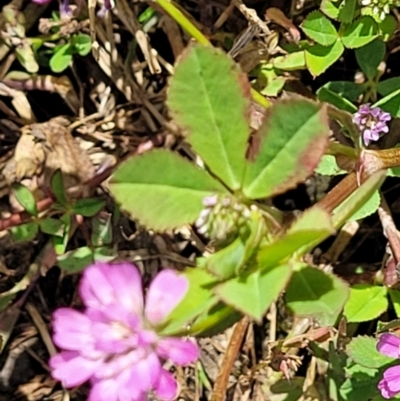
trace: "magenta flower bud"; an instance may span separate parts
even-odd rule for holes
[[[188,283],[185,277],[178,275],[174,270],[164,270],[155,277],[148,290],[145,303],[143,297],[141,277],[137,268],[129,263],[108,264],[99,262],[90,266],[84,271],[80,286],[80,294],[86,309],[82,312],[69,308],[57,309],[53,315],[54,343],[63,350],[51,358],[49,363],[52,370],[52,376],[68,388],[79,385],[89,380],[91,385],[88,401],[140,401],[145,400],[148,393],[153,391],[159,399],[167,401],[172,400],[177,396],[178,386],[172,374],[163,368],[163,361],[168,359],[177,365],[186,365],[196,361],[199,355],[199,349],[193,340],[170,337],[162,337],[157,332],[157,328],[184,297],[188,289]]]
[[[382,380],[378,384],[378,389],[380,390],[382,397],[388,399],[393,397],[400,392],[400,365],[388,368],[384,371]],[[380,336],[377,346],[377,350],[382,354],[391,357],[396,358],[400,358],[400,338],[392,334],[388,333],[385,333]]]

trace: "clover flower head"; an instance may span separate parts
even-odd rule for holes
[[[377,15],[382,22],[391,11],[394,7],[399,7],[400,5],[400,0],[361,0],[360,2],[362,6],[367,7],[368,7],[372,10],[373,14]]]
[[[222,196],[216,194],[205,197],[203,200],[203,205],[204,207],[195,223],[196,226],[199,233],[211,239],[218,240],[224,239],[233,233],[238,232],[243,225],[248,221],[251,213],[249,207],[241,203],[235,199],[229,196]]]
[[[387,124],[391,119],[391,115],[389,113],[385,112],[378,107],[371,108],[371,106],[369,103],[361,106],[357,112],[353,114],[353,121],[358,127],[362,133],[364,142],[367,147],[370,142],[379,140],[380,136],[388,132],[389,128]]]
[[[380,390],[382,397],[388,399],[393,397],[400,392],[400,365],[396,365],[398,366],[393,366],[386,369],[381,380],[378,384],[378,389]],[[381,335],[377,344],[377,350],[382,354],[391,357],[396,358],[400,358],[400,338],[392,334],[388,333],[385,333]]]
[[[91,385],[88,401],[145,401],[148,393],[153,391],[159,399],[167,401],[175,398],[178,391],[177,384],[172,374],[163,368],[162,363],[167,359],[178,365],[186,365],[196,360],[199,354],[198,346],[191,340],[172,337],[163,337],[157,333],[157,329],[167,316],[181,300],[188,290],[188,283],[185,277],[177,275],[173,270],[164,270],[155,277],[148,290],[145,303],[143,297],[141,277],[137,268],[129,263],[110,264],[97,262],[85,269],[80,285],[80,295],[85,306],[82,312],[69,308],[60,308],[53,314],[54,343],[63,350],[51,358],[50,363],[53,377],[61,382],[68,388],[79,385],[89,380]]]

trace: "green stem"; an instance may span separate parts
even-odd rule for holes
[[[168,0],[155,0],[157,4],[173,18],[188,34],[201,44],[213,46],[212,45],[208,38],[186,17],[172,1]],[[251,93],[253,100],[262,106],[262,107],[267,108],[271,106],[272,102],[264,97],[257,91],[253,88],[251,88]]]
[[[192,37],[200,43],[206,45],[211,45],[211,44],[207,37],[187,18],[171,1],[167,0],[155,0],[157,4],[165,10],[184,30]]]
[[[348,146],[335,142],[330,142],[329,145],[328,149],[327,154],[334,155],[332,156],[344,155],[350,158],[351,159],[358,159],[359,155],[357,150]]]

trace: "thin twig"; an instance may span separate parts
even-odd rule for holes
[[[224,357],[222,362],[221,367],[214,385],[213,392],[211,397],[211,401],[223,401],[225,397],[229,376],[232,370],[233,365],[236,359],[243,340],[250,321],[249,317],[245,317],[235,325],[231,338]]]

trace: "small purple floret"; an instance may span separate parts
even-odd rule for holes
[[[362,133],[364,142],[367,147],[370,143],[370,142],[379,140],[380,136],[381,136],[389,131],[389,128],[387,124],[391,119],[391,115],[389,113],[385,112],[378,107],[371,108],[371,106],[369,103],[361,106],[357,112],[353,114],[353,121],[358,127]]]
[[[389,399],[393,397],[400,392],[400,365],[386,369],[381,380],[378,384],[378,388],[380,391],[383,398]],[[392,334],[388,333],[385,333],[381,335],[377,344],[377,350],[382,354],[390,357],[399,358],[400,356],[400,338]]]
[[[114,8],[115,4],[114,0],[103,0],[103,4],[99,11],[98,10],[97,16],[101,18],[105,17],[106,14],[113,8]]]
[[[60,308],[53,314],[54,343],[63,350],[51,358],[50,363],[53,377],[61,381],[66,388],[78,386],[88,380],[92,383],[88,401],[145,401],[147,393],[154,392],[158,398],[167,401],[172,400],[177,396],[178,388],[176,381],[171,373],[163,368],[162,362],[168,359],[177,365],[186,365],[196,361],[200,353],[197,345],[191,340],[172,337],[161,337],[157,332],[157,328],[184,297],[188,289],[187,279],[172,270],[164,270],[155,277],[150,286],[144,303],[141,278],[137,268],[129,263],[110,264],[97,262],[85,269],[80,285],[80,294],[86,309],[82,312],[69,308]]]

